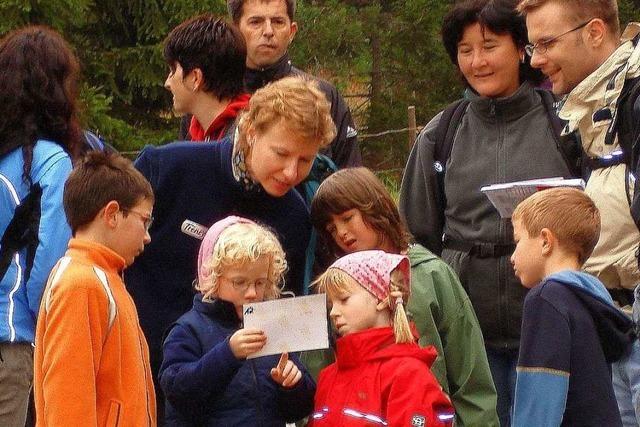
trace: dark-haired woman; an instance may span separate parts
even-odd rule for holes
[[[22,426],[25,422],[33,371],[33,347],[35,326],[41,295],[52,267],[65,250],[71,233],[62,208],[62,198],[64,183],[72,167],[71,159],[80,148],[80,137],[75,104],[79,63],[68,45],[59,34],[45,27],[31,26],[8,33],[0,42],[0,159],[0,233],[3,237],[0,246],[0,426]]]
[[[401,191],[401,209],[411,232],[419,242],[441,256],[458,273],[475,309],[484,335],[488,358],[498,395],[498,413],[503,426],[509,426],[509,414],[514,392],[523,300],[526,292],[516,278],[509,259],[514,247],[512,229],[508,219],[503,219],[479,189],[485,185],[545,177],[570,176],[570,171],[555,141],[553,127],[539,91],[533,88],[543,77],[529,66],[524,50],[527,34],[524,20],[515,10],[516,0],[471,0],[456,5],[445,17],[442,34],[446,50],[464,78],[467,88],[465,96],[469,102],[459,122],[447,126],[457,126],[450,155],[443,166],[434,159],[436,133],[442,114],[437,115],[419,135],[405,170]],[[444,194],[442,199],[438,180],[443,170]]]

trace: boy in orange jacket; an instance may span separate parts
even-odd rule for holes
[[[52,271],[42,298],[35,338],[34,383],[37,426],[94,426],[101,425],[156,426],[155,395],[150,371],[148,347],[139,324],[135,306],[121,278],[123,269],[131,263],[150,241],[148,230],[152,221],[153,193],[149,184],[126,158],[93,151],[73,171],[65,185],[63,204],[73,234],[64,257],[60,259]]]

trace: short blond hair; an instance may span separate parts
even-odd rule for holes
[[[620,27],[617,0],[521,0],[516,9],[524,15],[550,2],[561,3],[567,12],[567,17],[577,24],[580,24],[590,19],[598,18],[604,21],[607,26],[612,30],[613,35],[619,36],[620,32]]]
[[[537,192],[519,204],[514,211],[511,219],[513,223],[519,221],[522,227],[528,232],[529,236],[539,236],[544,227],[550,230],[564,249],[576,254],[581,265],[588,259],[597,243],[600,235],[601,220],[599,211],[590,197],[582,191],[571,188],[554,188]]]
[[[243,148],[247,147],[247,133],[250,128],[259,133],[264,133],[274,125],[282,121],[288,130],[307,143],[318,143],[321,148],[329,145],[336,135],[336,127],[331,116],[331,106],[324,93],[319,90],[317,82],[301,77],[287,77],[271,83],[260,89],[251,97],[248,110],[243,115],[240,121],[238,143]]]
[[[393,325],[395,338],[397,343],[410,343],[416,341],[410,327],[404,306],[408,300],[409,296],[409,285],[406,281],[406,277],[398,267],[390,273],[390,291],[402,291],[403,304],[396,304],[396,302],[391,300],[391,296],[387,296],[387,303],[390,310],[393,314]],[[319,293],[325,293],[331,299],[345,293],[350,294],[353,292],[351,283],[359,283],[346,272],[338,268],[330,267],[314,281],[311,285]],[[377,300],[376,296],[371,293],[372,297]]]
[[[265,289],[265,300],[275,299],[279,297],[281,288],[287,268],[287,264],[284,251],[276,236],[264,226],[253,223],[236,223],[223,230],[217,239],[210,257],[203,261],[203,271],[202,280],[196,284],[196,289],[201,292],[206,299],[212,299],[217,296],[219,287],[219,279],[227,267],[248,264],[256,261],[262,257],[269,257],[269,267],[268,278],[272,285],[270,288]]]

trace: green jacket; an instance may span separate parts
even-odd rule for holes
[[[456,426],[499,426],[496,408],[496,392],[487,360],[482,333],[472,305],[455,272],[443,261],[424,247],[416,244],[411,246],[408,253],[411,264],[411,295],[407,307],[408,313],[415,323],[420,335],[419,345],[423,346],[432,345],[437,349],[438,356],[431,369],[443,388],[450,396],[456,411]]]

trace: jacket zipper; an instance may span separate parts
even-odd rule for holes
[[[258,414],[258,419],[261,423],[258,425],[262,425],[264,420],[262,414],[263,413],[262,402],[260,396],[260,389],[256,371],[254,360],[247,360],[248,363],[250,363],[252,375],[256,388],[257,393],[256,400],[256,407]]]
[[[144,377],[144,385],[146,401],[147,405],[146,410],[148,418],[148,426],[151,427],[152,425],[152,419],[150,411],[150,403],[148,385],[149,387],[147,373],[145,366],[149,366],[149,361],[145,360],[144,353],[143,345],[141,339],[140,340],[141,334],[140,327],[138,321],[137,323],[136,327],[138,334],[138,339],[141,361],[142,359],[143,364],[142,368]],[[120,278],[122,281],[123,286],[124,284],[124,271],[120,271]],[[131,304],[134,304],[133,299],[129,296]]]
[[[507,322],[509,317],[505,314],[508,312],[508,300],[505,295],[506,291],[506,276],[504,266],[503,257],[496,258],[497,264],[497,278],[499,286],[499,299],[498,314],[500,333],[501,338],[506,339],[508,330]],[[498,130],[498,144],[496,152],[496,161],[497,183],[506,180],[506,172],[504,169],[505,162],[501,161],[500,154],[504,146],[504,133],[503,124],[497,118],[496,105],[493,99],[490,104],[490,116],[495,119]],[[496,237],[496,242],[502,242],[502,237],[504,234],[504,220],[500,218],[498,224],[498,234]]]

